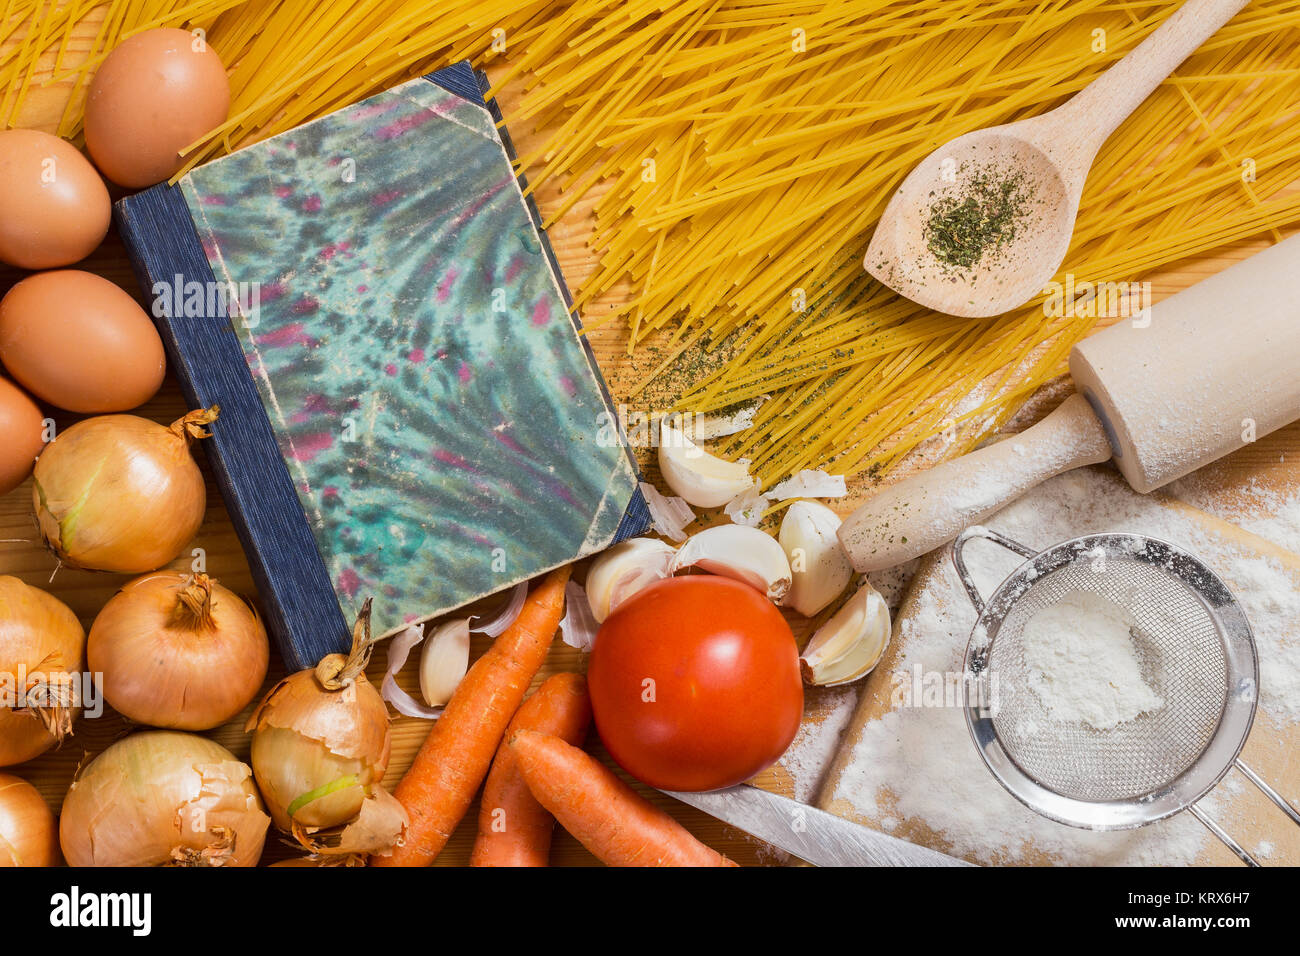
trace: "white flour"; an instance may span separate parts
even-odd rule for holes
[[[1253,480],[1239,489],[1239,500],[1225,501],[1223,497],[1205,486],[1197,472],[1170,485],[1170,492],[1176,497],[1232,523],[1300,556],[1300,490],[1289,493],[1261,487]]]
[[[852,684],[840,687],[826,688],[805,687],[805,714],[817,714],[817,721],[805,718],[795,739],[779,761],[779,765],[790,775],[793,785],[793,797],[801,802],[811,802],[819,792],[826,775],[838,751],[843,734],[856,707],[859,685]],[[864,578],[881,594],[892,614],[896,613],[919,564],[919,558],[900,566],[862,576],[851,586],[855,589]]]
[[[990,774],[973,747],[959,707],[905,706],[867,724],[831,797],[845,800],[882,826],[896,817],[924,823],[951,851],[985,863],[1025,862],[1038,859],[1033,850],[1058,863],[1146,866],[1190,864],[1212,837],[1187,813],[1139,829],[1107,833],[1080,830],[1052,822],[1021,805]],[[1256,634],[1261,664],[1260,707],[1283,726],[1300,720],[1300,568],[1223,544],[1196,522],[1133,491],[1119,478],[1101,469],[1082,469],[1057,477],[984,522],[990,527],[1037,549],[1087,532],[1128,531],[1165,539],[1198,555],[1223,576],[1241,602]],[[964,649],[976,616],[947,557],[928,586],[917,593],[913,615],[903,623],[895,674],[961,672]],[[983,593],[987,596],[1021,560],[992,544],[977,540],[966,551],[968,564]],[[1218,804],[1214,792],[1201,805],[1214,815]],[[868,679],[890,681],[893,675],[877,671]],[[1231,833],[1234,820],[1219,819]]]
[[[1031,687],[1053,719],[1069,723],[1085,723],[1099,730],[1106,730],[1163,706],[1163,700],[1144,682],[1130,631],[1132,624],[1122,609],[1102,596],[1078,590],[1064,596],[1060,601],[1041,609],[1026,622],[1020,638]]]
[[[807,688],[806,705],[808,710],[826,714],[820,721],[805,720],[791,745],[780,759],[779,764],[792,777],[795,799],[804,803],[810,802],[821,788],[821,783],[839,747],[841,736],[851,717],[857,703],[857,688],[853,685],[833,688]]]

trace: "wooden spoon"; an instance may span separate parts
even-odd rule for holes
[[[959,136],[924,159],[907,177],[889,203],[875,231],[864,260],[867,271],[884,284],[921,305],[958,317],[985,317],[1000,314],[1028,302],[1052,279],[1062,262],[1070,242],[1083,187],[1095,155],[1111,134],[1181,62],[1248,4],[1249,0],[1189,0],[1134,50],[1062,106],[1044,115]],[[1028,199],[1012,238],[965,269],[942,262],[929,248],[928,224],[935,204],[945,196],[961,197],[972,176],[990,175],[997,181],[1018,178]]]

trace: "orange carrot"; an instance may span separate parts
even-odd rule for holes
[[[555,737],[520,729],[508,739],[516,755],[518,769],[534,796],[574,837],[603,862],[615,866],[736,866],[734,862],[702,843],[667,814],[650,804],[606,767],[580,749]]]
[[[566,566],[552,571],[530,594],[519,616],[466,673],[393,794],[411,818],[404,843],[389,855],[371,858],[372,866],[428,866],[436,858],[467,811],[490,766],[506,728],[545,659],[564,609],[564,589],[572,568]]]
[[[471,866],[530,867],[547,867],[555,819],[532,795],[517,769],[515,753],[504,741],[498,750],[481,796],[478,833],[471,857]],[[528,730],[550,735],[575,745],[581,745],[591,720],[591,706],[584,676],[573,673],[561,673],[551,677],[521,705],[511,721],[505,735],[507,741],[516,730]]]

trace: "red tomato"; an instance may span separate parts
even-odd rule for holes
[[[757,590],[741,582],[717,576],[693,575],[663,580],[634,595],[614,611],[599,629],[589,663],[588,679],[595,724],[608,752],[626,771],[649,785],[669,790],[704,791],[741,783],[775,762],[794,739],[802,717],[803,697],[796,642],[782,614]]]

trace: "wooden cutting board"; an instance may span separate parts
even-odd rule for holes
[[[861,823],[979,862],[1046,864],[1061,862],[1119,863],[1178,862],[1164,857],[1173,847],[1188,847],[1204,830],[1188,815],[1125,834],[1094,834],[1065,827],[1034,815],[1006,793],[977,756],[960,709],[899,707],[892,675],[916,665],[958,671],[975,615],[952,566],[950,547],[925,559],[895,620],[892,643],[882,664],[869,676],[817,798],[818,805]],[[1258,524],[1269,515],[1261,509],[1296,496],[1297,470],[1285,461],[1300,445],[1300,426],[1292,426],[1174,486],[1170,495],[1138,496],[1106,465],[1053,480],[984,524],[1039,549],[1070,537],[1101,530],[1131,530],[1183,544],[1216,569],[1244,603],[1261,646],[1261,706],[1242,759],[1284,795],[1300,805],[1300,754],[1296,753],[1297,726],[1269,696],[1270,634],[1291,633],[1285,656],[1294,663],[1300,656],[1300,636],[1287,616],[1283,590],[1249,594],[1251,571],[1263,560],[1294,593],[1300,592],[1300,555],[1233,523]],[[1217,790],[1211,815],[1267,865],[1300,863],[1300,830],[1234,770]],[[985,592],[1020,561],[1010,554],[993,561],[975,551],[996,546],[974,541],[967,558],[991,571]],[[1234,864],[1236,857],[1207,833],[1193,860],[1198,864]],[[878,788],[882,762],[894,772],[889,784]],[[1108,520],[1116,508],[1125,515],[1117,527]],[[960,801],[967,809],[947,813],[944,806]],[[1294,547],[1295,535],[1273,534]],[[971,823],[986,822],[982,834]],[[1030,834],[1022,846],[1018,834]]]

